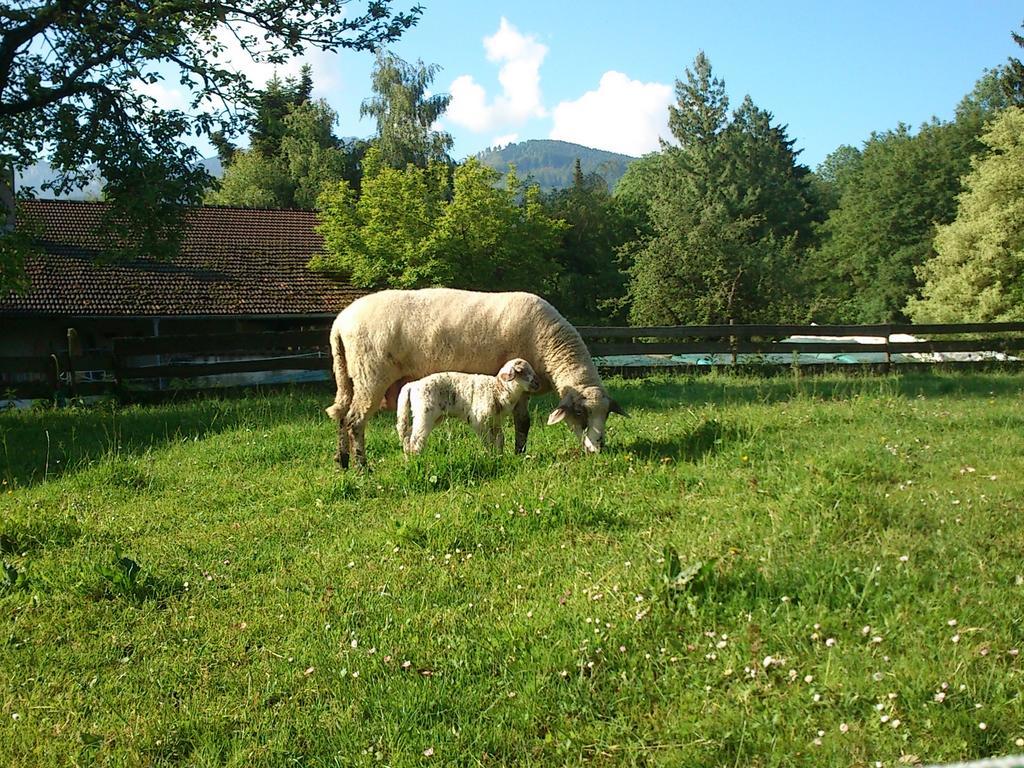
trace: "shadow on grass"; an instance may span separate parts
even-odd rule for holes
[[[831,611],[860,610],[871,607],[876,601],[884,604],[890,597],[887,590],[880,588],[872,566],[852,565],[844,559],[826,556],[815,562],[805,562],[767,574],[761,566],[748,560],[734,561],[728,557],[682,562],[673,548],[669,547],[654,579],[654,590],[660,604],[668,610],[667,616],[671,621],[683,614],[735,615],[737,611],[747,611],[756,606],[771,611],[785,605],[798,606],[802,604]]]
[[[114,456],[129,458],[178,442],[198,440],[223,432],[248,427],[262,431],[287,422],[324,418],[322,404],[329,401],[329,394],[298,389],[269,396],[256,390],[243,396],[220,397],[211,395],[165,405],[119,407],[115,405],[40,410],[0,412],[0,477],[6,488],[30,486],[64,475],[106,457]],[[333,446],[325,444],[323,461],[329,461]],[[139,478],[111,478],[125,483],[142,482]]]
[[[521,462],[516,458],[506,454],[498,455],[481,450],[452,451],[436,451],[414,457],[395,468],[388,479],[394,490],[415,493],[443,491],[453,488],[467,488],[516,473],[521,470]]]
[[[748,440],[752,434],[750,430],[712,418],[702,420],[689,430],[675,435],[643,436],[634,438],[606,449],[610,453],[629,453],[646,460],[657,460],[667,457],[686,462],[696,462],[707,456],[715,455],[730,445]]]
[[[69,546],[82,536],[83,532],[80,526],[74,520],[52,520],[39,518],[31,520],[8,520],[0,521],[0,555],[25,555],[49,547],[62,547]]]
[[[77,408],[54,410],[0,412],[0,477],[7,489],[39,484],[111,455],[131,457],[184,440],[200,440],[218,433],[246,427],[262,431],[284,423],[326,419],[321,408],[331,399],[328,387],[298,387],[283,391],[251,390],[240,396],[210,394],[171,404],[147,406]],[[1024,375],[1007,371],[981,372],[927,370],[881,375],[855,372],[796,377],[790,372],[761,377],[714,374],[682,377],[662,376],[633,380],[611,379],[608,387],[625,407],[656,411],[711,404],[772,403],[798,398],[841,400],[862,396],[915,397],[964,397],[1019,396],[1024,389]],[[717,433],[711,424],[696,431],[674,437],[635,440],[627,449],[648,456],[674,455],[694,460],[715,451],[718,445],[743,436]],[[469,467],[461,464],[465,457],[424,475],[433,487],[445,488],[487,479],[512,470],[511,466],[489,462],[486,457],[471,460]],[[548,395],[531,408],[534,424],[541,425],[556,401]],[[310,459],[329,463],[333,447],[328,439],[322,456]]]

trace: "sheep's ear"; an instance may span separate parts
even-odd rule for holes
[[[325,409],[326,413],[333,419],[340,420],[342,416],[341,409],[338,404],[335,404]]]
[[[499,371],[498,376],[501,380],[509,382],[515,380],[515,373],[510,370],[506,370],[502,369],[504,370]]]
[[[629,417],[628,415],[622,407],[614,398],[610,398],[609,409],[609,413],[615,413],[624,417]]]
[[[566,407],[560,406],[553,411],[552,411],[547,420],[547,425],[554,425],[564,420],[567,414]]]

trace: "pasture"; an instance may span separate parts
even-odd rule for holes
[[[445,424],[434,431],[423,457],[404,462],[391,415],[377,416],[367,432],[371,474],[339,473],[333,468],[334,428],[323,412],[330,388],[229,399],[202,399],[161,406],[0,413],[0,547],[5,564],[0,589],[0,762],[12,766],[546,765],[890,766],[1024,752],[1024,501],[1024,378],[1010,373],[924,373],[883,376],[657,378],[607,382],[632,418],[610,418],[606,452],[583,458],[566,428],[543,426],[553,398],[536,399],[529,455],[491,457],[465,425]]]

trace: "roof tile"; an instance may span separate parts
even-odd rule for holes
[[[188,209],[184,221],[185,232],[181,252],[170,261],[142,259],[125,263],[99,263],[96,257],[105,244],[99,233],[99,223],[108,206],[104,203],[58,200],[23,200],[21,213],[38,225],[43,255],[30,257],[25,264],[30,286],[25,294],[0,297],[0,315],[154,316],[335,313],[366,291],[307,269],[310,258],[323,252],[323,240],[315,228],[317,221],[314,211],[246,209],[213,206]]]

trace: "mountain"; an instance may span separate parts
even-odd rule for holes
[[[528,140],[497,149],[484,150],[475,156],[481,163],[504,174],[510,163],[515,165],[520,177],[530,179],[540,185],[544,190],[563,189],[572,185],[574,162],[579,158],[583,174],[596,173],[606,180],[612,190],[634,157],[556,140]],[[50,197],[54,194],[41,190],[41,183],[54,178],[56,174],[48,163],[42,160],[19,174],[16,183],[17,188],[33,187],[37,195]],[[64,199],[99,199],[101,192],[100,180],[96,179],[85,187],[59,196]],[[211,175],[219,178],[222,174],[221,165],[217,157],[203,159],[202,164]]]
[[[579,158],[583,174],[596,173],[605,179],[612,190],[634,157],[555,140],[528,140],[501,148],[484,150],[475,156],[483,164],[504,173],[510,163],[515,165],[517,173],[524,178],[528,177],[540,185],[544,190],[561,189],[571,186],[575,160]]]
[[[32,188],[37,196],[49,198],[80,200],[86,199],[95,200],[100,199],[102,187],[101,180],[97,176],[88,185],[57,196],[52,192],[40,188],[44,182],[55,179],[57,174],[47,161],[39,161],[28,168],[22,173],[18,173],[16,179],[16,189]],[[220,160],[216,157],[202,159],[201,164],[209,174],[215,177],[220,177],[222,173]]]

